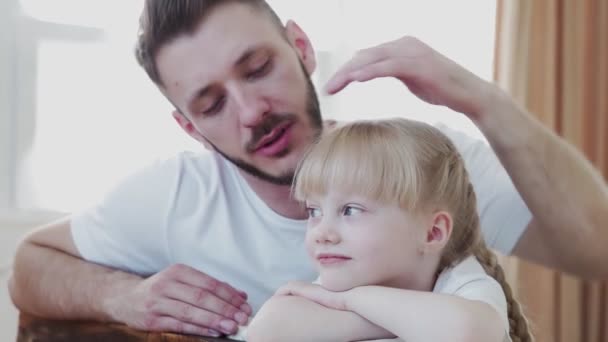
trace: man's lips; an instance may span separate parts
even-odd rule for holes
[[[258,147],[252,152],[258,155],[273,158],[277,156],[282,156],[289,147],[290,145],[293,124],[290,121],[277,126],[268,134],[263,137],[257,145]]]
[[[319,262],[320,264],[327,265],[337,264],[345,262],[352,259],[349,257],[344,255],[328,253],[321,253],[316,256],[316,258]]]
[[[287,121],[285,122],[280,124],[273,128],[271,132],[263,136],[255,146],[253,151],[257,151],[265,147],[273,142],[279,138],[282,133],[291,125],[291,122]]]

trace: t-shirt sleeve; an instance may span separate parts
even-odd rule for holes
[[[177,158],[153,164],[121,181],[98,205],[71,216],[71,230],[75,245],[85,260],[142,275],[147,275],[158,272],[169,265],[166,240],[166,229],[168,213],[179,175],[179,162]]]
[[[501,286],[496,280],[488,276],[487,276],[473,280],[463,285],[454,292],[452,294],[456,296],[470,300],[480,301],[489,305],[496,310],[496,311],[500,316],[505,326],[505,330],[508,334],[509,330],[508,310],[506,298]]]
[[[442,125],[437,125],[439,129],[448,136],[458,149],[462,156],[476,194],[481,227],[486,243],[492,248],[504,254],[510,254],[519,240],[532,218],[531,213],[513,184],[509,176],[490,146],[483,141],[472,138],[461,132],[450,129]]]
[[[508,310],[506,297],[501,285],[492,277],[487,274],[477,260],[473,257],[469,257],[452,268],[444,271],[440,274],[437,281],[433,292],[461,297],[468,300],[479,301],[487,304],[494,308],[499,315],[505,328],[505,332],[509,332]]]

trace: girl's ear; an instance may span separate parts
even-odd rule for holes
[[[440,252],[447,244],[452,233],[453,223],[451,215],[444,211],[440,211],[433,214],[429,225],[427,225],[425,251],[432,252]]]

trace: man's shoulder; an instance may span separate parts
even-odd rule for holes
[[[110,194],[136,196],[149,196],[161,198],[182,192],[186,189],[196,189],[203,192],[220,183],[218,179],[221,175],[223,166],[219,158],[212,152],[181,152],[172,156],[154,160],[132,172],[115,184]],[[185,191],[190,193],[193,191]]]
[[[215,153],[206,151],[201,152],[183,151],[169,157],[156,160],[144,167],[141,171],[157,174],[157,175],[164,174],[168,175],[175,174],[181,177],[187,176],[205,177],[217,172],[219,168],[223,167],[220,159]]]
[[[159,160],[159,163],[172,163],[180,165],[200,165],[207,166],[219,163],[216,153],[209,151],[202,151],[198,152],[190,151],[182,151],[170,157],[165,159]]]
[[[207,189],[223,185],[230,177],[226,177],[229,173],[227,162],[221,156],[214,152],[208,151],[197,152],[185,151],[177,154],[167,159],[158,162],[155,167],[159,169],[158,172],[160,176],[164,175],[175,184],[184,187],[196,186],[200,191],[202,187]]]

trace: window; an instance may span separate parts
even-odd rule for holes
[[[137,64],[133,56],[133,48],[142,0],[89,0],[21,0],[23,16],[18,25],[17,70],[17,101],[16,122],[18,126],[17,149],[17,206],[21,208],[40,208],[67,212],[81,209],[93,203],[120,178],[154,159],[166,157],[182,150],[201,150],[200,146],[180,130],[170,115],[171,107]],[[414,35],[484,78],[491,79],[494,38],[495,2],[484,0],[461,2],[443,1],[382,0],[269,0],[283,19],[294,18],[309,35],[318,53],[319,67],[312,80],[319,86],[356,50],[407,35]],[[442,121],[476,136],[481,136],[474,126],[462,115],[425,104],[414,97],[397,80],[385,79],[351,86],[335,97],[320,96],[325,116],[345,120],[363,118],[401,115],[429,122]]]

